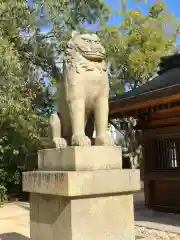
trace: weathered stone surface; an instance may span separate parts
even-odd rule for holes
[[[122,158],[120,149],[114,147],[114,142],[107,132],[108,122],[108,113],[109,83],[105,60],[105,50],[96,34],[87,34],[73,33],[65,51],[63,75],[60,79],[59,98],[57,102],[57,113],[52,114],[50,119],[51,133],[51,142],[55,148],[60,150],[44,150],[39,152],[39,162],[38,171],[34,172],[27,172],[23,173],[23,190],[31,193],[31,197],[30,224],[31,240],[135,240],[134,228],[133,199],[132,192],[140,190],[140,177],[139,170],[122,170]],[[95,146],[108,146],[108,148],[98,147],[90,148],[93,131],[93,126],[95,126],[96,133]],[[67,145],[78,146],[81,148],[67,148]],[[92,128],[85,128],[88,121]],[[87,134],[86,129],[92,130]]]
[[[109,108],[108,104],[109,94],[109,84],[108,75],[106,69],[105,54],[105,50],[100,41],[99,37],[95,34],[81,34],[76,32],[72,34],[72,38],[69,41],[65,52],[64,61],[63,77],[59,81],[59,97],[57,100],[57,113],[53,113],[50,118],[51,141],[56,148],[66,147],[67,145],[80,146],[87,146],[91,145],[91,138],[93,134],[93,129],[95,125],[96,133],[95,145],[100,146],[109,146],[114,145],[114,142],[107,132],[108,122],[108,116]],[[86,125],[88,122],[90,131],[85,132]],[[92,120],[92,113],[94,117]]]
[[[36,194],[32,193],[31,196],[31,239],[34,240],[91,240],[134,240],[135,238],[134,230],[133,199],[132,195],[107,196],[96,198],[85,198],[81,199],[77,198],[72,198],[49,195]]]
[[[29,192],[35,192],[37,193],[48,194],[66,196],[82,196],[87,195],[112,194],[120,194],[128,192],[132,192],[140,190],[140,177],[139,170],[120,170],[108,170],[86,171],[73,171],[69,172],[65,171],[39,171],[29,172],[23,173],[23,190]]]
[[[38,194],[31,193],[30,204],[30,235],[32,240],[72,240],[72,236],[71,215],[71,208],[70,201],[66,198],[58,196]]]
[[[30,215],[30,234],[32,240],[97,240],[101,239],[106,240],[135,240],[134,226],[133,197],[132,192],[140,190],[140,175],[139,170],[129,170],[121,169],[121,152],[119,148],[110,147],[106,148],[102,147],[88,147],[69,147],[64,149],[43,150],[39,152],[39,171],[27,172],[23,173],[23,190],[31,193],[30,206],[31,204]],[[117,169],[102,169],[109,161],[112,168],[118,163]],[[63,168],[71,171],[55,171],[56,168]],[[42,171],[41,169],[51,169],[54,171]],[[80,169],[80,171],[72,171],[74,169]]]
[[[72,171],[76,170],[77,171],[86,170],[109,169],[122,169],[122,154],[121,147],[108,147],[100,146],[98,147],[94,146],[92,147],[69,147],[57,149],[50,149],[40,150],[38,153],[38,169],[41,170]]]

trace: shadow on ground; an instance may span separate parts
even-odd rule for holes
[[[26,210],[30,210],[30,207],[28,202],[15,202],[15,206],[16,205],[25,209]]]
[[[161,230],[159,229],[162,228],[168,228],[170,231],[171,229],[170,228],[175,227],[178,232],[180,232],[180,228],[178,229],[180,226],[180,214],[174,214],[163,212],[154,211],[145,207],[144,200],[144,193],[142,188],[141,191],[135,194],[134,195],[135,216],[136,225],[153,228]]]
[[[168,225],[176,227],[180,227],[180,214],[174,214],[162,212],[159,212],[148,209],[143,205],[145,204],[137,205],[135,203],[135,219],[136,223],[141,222],[147,222],[155,224],[157,223],[165,225]]]
[[[29,238],[20,234],[14,232],[10,233],[0,234],[0,240],[29,240]]]

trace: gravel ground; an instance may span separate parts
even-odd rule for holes
[[[152,229],[150,229],[143,227],[136,226],[135,229],[137,237],[138,236],[140,236],[136,239],[149,240],[180,240],[180,234],[171,233],[167,232],[160,231]],[[141,237],[143,238],[140,238]]]

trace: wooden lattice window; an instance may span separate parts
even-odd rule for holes
[[[152,139],[147,141],[144,147],[145,147],[145,158],[147,162],[148,160],[148,167],[152,170],[175,170],[180,169],[180,137],[177,137],[173,138],[166,138]]]

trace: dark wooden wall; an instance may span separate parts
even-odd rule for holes
[[[153,129],[144,131],[144,144],[143,148],[144,160],[144,179],[145,201],[146,205],[151,208],[155,208],[159,210],[166,210],[170,212],[180,212],[180,126],[172,126],[174,127],[169,127]]]

